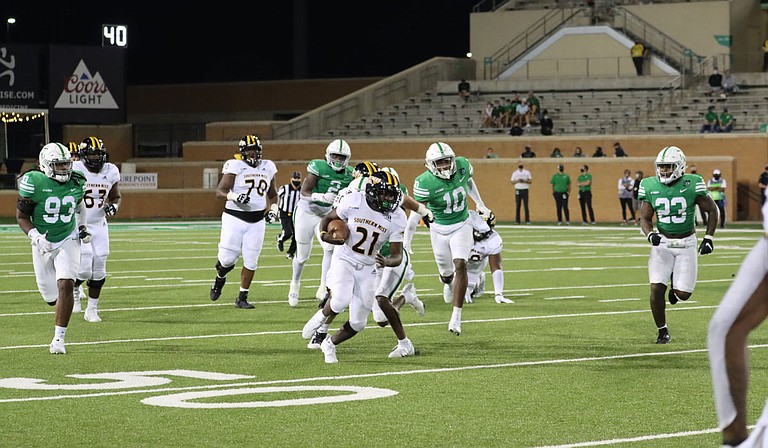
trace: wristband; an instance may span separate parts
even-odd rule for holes
[[[33,240],[40,236],[40,232],[35,228],[32,228],[27,234],[28,237]]]
[[[231,191],[227,193],[226,198],[231,201],[235,201],[236,203],[238,196],[239,195],[235,193]]]
[[[419,206],[417,210],[416,211],[419,215],[423,216],[427,215],[429,211],[427,207],[424,204],[420,203],[419,202]]]
[[[709,235],[705,235],[703,238],[703,239],[713,241],[713,236]]]

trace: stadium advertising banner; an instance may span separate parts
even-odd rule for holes
[[[0,46],[0,108],[7,109],[34,109],[45,108],[46,99],[44,93],[44,87],[40,77],[40,60],[45,51],[46,46],[30,45],[5,44]]]
[[[107,124],[124,123],[126,115],[125,92],[125,51],[121,49],[78,46],[51,46],[49,56],[49,105],[50,115],[49,120],[53,123],[74,123]]]
[[[158,187],[158,182],[157,173],[132,173],[130,174],[121,174],[121,177],[119,186],[121,190],[134,190],[151,189],[156,190]]]

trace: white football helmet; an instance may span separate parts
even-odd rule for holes
[[[397,172],[394,168],[390,167],[383,167],[378,170],[388,172],[392,174],[402,183],[399,178],[399,176]]]
[[[62,144],[58,143],[49,143],[42,148],[39,155],[39,168],[50,178],[62,183],[67,181],[71,178],[73,161],[71,154],[68,148]]]
[[[669,146],[661,150],[656,159],[655,164],[656,175],[660,182],[667,184],[671,183],[683,176],[687,167],[686,162],[686,158],[683,152],[680,148],[673,146]],[[666,168],[664,170],[660,169],[662,165]]]
[[[432,144],[431,144],[426,153],[425,162],[425,166],[437,177],[443,179],[450,179],[456,171],[455,154],[451,147],[447,144],[442,142],[437,142]],[[441,163],[438,169],[438,163],[443,161],[449,161],[449,164]]]
[[[326,161],[333,170],[339,172],[346,168],[351,157],[351,149],[347,142],[341,139],[336,139],[329,144],[326,149]],[[333,155],[339,155],[344,157],[344,161],[334,160]]]

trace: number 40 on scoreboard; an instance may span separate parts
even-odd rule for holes
[[[109,24],[104,24],[102,27],[102,47],[112,47],[127,48],[128,44],[128,35],[127,26],[123,25]]]

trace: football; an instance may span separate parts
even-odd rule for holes
[[[344,221],[340,219],[336,219],[331,221],[328,225],[327,230],[334,238],[339,239],[347,240],[349,236],[349,229]]]

